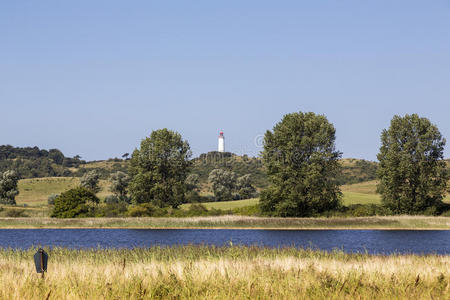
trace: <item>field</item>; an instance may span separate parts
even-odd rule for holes
[[[48,196],[52,194],[59,194],[79,184],[79,179],[70,177],[50,177],[48,178],[26,179],[19,181],[19,194],[16,199],[18,205],[39,206],[47,205]],[[380,203],[380,196],[375,193],[376,185],[375,181],[364,182],[364,183],[342,186],[343,196],[343,200],[346,205],[359,203],[363,204],[372,203]],[[243,200],[226,202],[219,202],[205,203],[205,207],[220,209],[232,209],[238,207],[248,206],[257,204],[258,199]],[[101,180],[100,185],[102,189],[98,196],[103,198],[110,194],[109,189],[109,183],[105,180]]]
[[[19,194],[16,198],[17,205],[40,206],[47,205],[48,196],[52,194],[59,194],[79,185],[79,178],[67,177],[50,177],[46,178],[25,179],[20,180],[18,185],[19,189]],[[100,180],[100,185],[102,189],[98,195],[101,199],[110,194],[108,181],[104,180]]]
[[[291,248],[275,249],[248,247],[224,247],[184,246],[165,248],[154,247],[144,249],[122,250],[72,250],[60,248],[49,250],[48,272],[43,280],[35,271],[31,258],[37,249],[21,250],[0,250],[0,264],[2,268],[0,275],[0,299],[6,299],[213,299],[407,299],[450,299],[450,256],[429,255],[425,256],[408,255],[374,256],[363,254],[347,254],[337,251],[331,253]]]
[[[49,178],[27,179],[19,180],[19,189],[20,193],[16,199],[18,206],[26,205],[25,211],[28,216],[37,217],[48,216],[47,199],[50,194],[58,194],[76,186],[80,183],[78,178],[64,177],[51,177]],[[344,205],[359,204],[381,204],[381,199],[380,195],[376,194],[376,181],[369,181],[361,183],[349,185],[345,185],[341,187],[343,194],[343,201]],[[233,210],[232,209],[256,205],[260,199],[254,197],[253,199],[233,201],[202,203],[209,209]],[[97,195],[103,200],[109,193],[109,183],[105,180],[101,180],[100,185],[102,189]],[[180,207],[187,209],[191,204],[185,204]],[[450,195],[444,201],[450,203]],[[0,213],[0,216],[4,215],[4,213]]]

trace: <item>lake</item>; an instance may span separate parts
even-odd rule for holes
[[[346,252],[367,252],[373,254],[411,253],[418,254],[428,254],[432,253],[450,255],[450,231],[446,230],[311,230],[255,230],[223,229],[219,230],[207,229],[100,229],[0,229],[0,248],[19,248],[24,249],[34,246],[65,247],[78,249],[83,248],[126,248],[160,246],[185,245],[189,244],[222,246],[227,245],[252,245],[268,247],[285,247],[290,246],[326,250],[340,249]]]

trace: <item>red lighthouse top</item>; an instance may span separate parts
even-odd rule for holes
[[[224,134],[223,131],[220,131],[220,133],[219,137],[223,137]]]

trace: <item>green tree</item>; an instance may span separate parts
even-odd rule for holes
[[[264,138],[263,161],[272,185],[262,192],[260,205],[262,211],[270,215],[283,216],[308,216],[337,208],[340,204],[341,193],[335,178],[340,171],[340,165],[338,161],[341,155],[335,148],[335,127],[322,115],[317,115],[311,112],[307,113],[298,112],[285,115],[281,122],[277,123],[272,131],[267,131]]]
[[[101,189],[99,185],[100,175],[95,169],[84,174],[80,179],[80,185],[85,188],[89,189],[95,193],[99,192]]]
[[[15,171],[9,170],[2,173],[0,173],[0,203],[3,204],[12,205],[16,205],[15,197],[19,194],[18,186],[18,181],[19,179]]]
[[[186,190],[185,181],[190,169],[191,163],[190,158],[192,154],[190,148],[189,143],[183,139],[179,133],[166,129],[161,129],[152,132],[150,136],[141,141],[140,149],[136,149],[133,153],[131,158],[129,171],[131,179],[129,186],[129,191],[135,203],[146,203],[150,202],[159,207],[171,206],[175,208],[184,202],[184,194]]]
[[[130,177],[125,173],[121,171],[117,171],[111,175],[111,178],[110,183],[111,181],[110,191],[120,198],[124,199],[127,195],[127,189],[130,181]]]
[[[78,187],[67,191],[55,198],[54,203],[54,208],[51,216],[59,218],[71,218],[93,216],[94,206],[99,203],[99,199],[96,196],[92,190],[82,187]]]
[[[186,184],[187,189],[191,191],[192,190],[198,190],[199,186],[199,175],[197,174],[189,174],[187,177],[185,182]]]
[[[254,186],[252,185],[251,174],[247,174],[238,178],[237,177],[236,188],[237,190],[241,199],[248,199],[253,197],[256,191]]]
[[[446,142],[436,126],[431,123],[427,118],[421,118],[416,114],[403,116],[394,116],[388,130],[383,130],[381,137],[382,146],[378,155],[379,165],[377,173],[379,179],[378,190],[382,196],[383,204],[393,212],[399,214],[414,214],[422,212],[428,208],[437,208],[441,205],[447,189],[447,183],[449,176],[443,156],[444,147]]]
[[[221,169],[215,169],[210,172],[208,179],[217,202],[218,201],[227,201],[232,200],[232,193],[236,186],[236,175],[234,172]]]

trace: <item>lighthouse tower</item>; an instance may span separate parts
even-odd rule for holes
[[[225,140],[223,131],[220,131],[220,133],[218,139],[218,152],[225,152]]]

